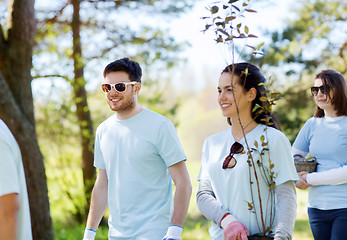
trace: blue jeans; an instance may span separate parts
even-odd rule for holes
[[[340,209],[326,210],[321,210],[314,208],[308,208],[309,221],[313,235],[315,240],[347,240],[347,208]]]

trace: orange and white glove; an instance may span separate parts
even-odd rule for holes
[[[224,230],[223,232],[223,236],[225,240],[248,240],[247,236],[249,235],[249,232],[246,226],[239,221],[234,218],[231,214],[228,214],[227,216],[223,218],[221,222],[221,226]]]

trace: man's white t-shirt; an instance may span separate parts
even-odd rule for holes
[[[18,240],[27,240],[32,239],[31,225],[29,205],[27,191],[25,176],[22,160],[20,149],[14,137],[4,122],[0,119],[0,154],[1,152],[0,161],[0,196],[6,195],[8,194],[17,193],[19,198],[20,206],[18,214]]]
[[[172,214],[172,185],[168,167],[186,159],[183,149],[179,141],[175,127],[169,119],[144,107],[141,112],[126,120],[118,120],[115,114],[102,123],[97,129],[96,133],[94,166],[101,169],[105,169],[108,177],[108,204],[110,212],[109,221],[109,239],[142,239],[159,240],[164,236],[170,223]]]

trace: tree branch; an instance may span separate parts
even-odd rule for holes
[[[58,21],[58,18],[62,15],[65,8],[70,5],[70,1],[68,1],[63,5],[65,6],[63,6],[56,12],[52,18],[48,19],[47,19],[43,22],[50,23],[48,22],[53,23],[54,23]]]
[[[33,76],[33,79],[46,78],[62,78],[66,80],[67,82],[71,82],[71,79],[67,78],[69,77],[67,76],[56,74],[51,74],[47,75],[37,75]]]

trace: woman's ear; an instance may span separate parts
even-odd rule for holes
[[[248,92],[248,100],[252,102],[256,97],[257,95],[257,90],[255,88],[251,88]]]

